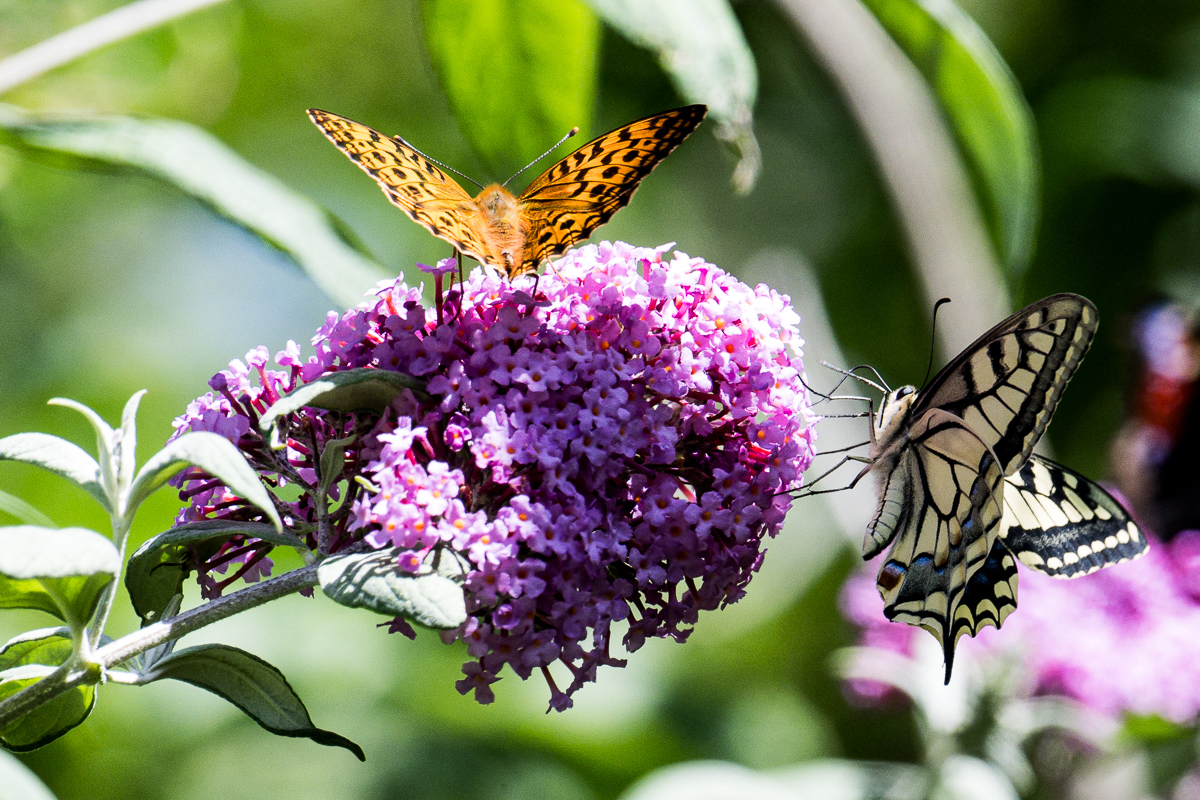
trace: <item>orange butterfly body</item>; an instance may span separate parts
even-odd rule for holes
[[[453,245],[459,252],[504,271],[510,278],[536,270],[539,264],[589,236],[593,230],[626,205],[640,182],[701,123],[707,108],[702,105],[692,105],[646,117],[598,137],[554,164],[517,196],[498,184],[489,185],[473,198],[433,162],[399,137],[388,137],[358,122],[313,108],[307,113],[329,139],[376,181],[392,203],[423,227]]]

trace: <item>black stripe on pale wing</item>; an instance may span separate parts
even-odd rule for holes
[[[1071,578],[1089,574],[1105,567],[1142,556],[1149,546],[1146,537],[1124,508],[1102,487],[1073,470],[1034,454],[1017,473],[1007,478],[1004,493],[1004,516],[1001,532],[1005,544],[1023,564],[1053,577]]]
[[[910,445],[915,464],[912,493],[912,511],[876,577],[888,618],[920,626],[931,632],[943,647],[948,679],[953,660],[958,620],[966,618],[971,635],[978,628],[973,607],[964,611],[963,599],[970,581],[985,566],[998,535],[1002,511],[1000,502],[1003,477],[994,455],[981,438],[960,420],[942,409],[929,409],[912,426]]]
[[[914,415],[930,408],[941,408],[965,420],[994,451],[1006,475],[1011,474],[1025,461],[1045,429],[1065,387],[1089,347],[1098,319],[1095,306],[1078,295],[1054,295],[1031,305],[1004,320],[962,352],[936,376],[915,404]]]

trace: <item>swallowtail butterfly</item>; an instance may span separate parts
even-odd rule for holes
[[[864,537],[863,559],[870,559],[891,545],[876,578],[888,618],[924,628],[942,643],[948,683],[957,639],[989,625],[1000,626],[1017,605],[1017,561],[1054,577],[1077,577],[1145,553],[1147,541],[1127,512],[1100,486],[1068,468],[1032,454],[1068,382],[1090,345],[1098,320],[1096,306],[1081,296],[1059,293],[1028,306],[992,328],[950,362],[921,392],[909,385],[889,392],[873,422],[869,469],[879,477],[879,507]]]

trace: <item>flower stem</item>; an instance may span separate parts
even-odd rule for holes
[[[112,668],[143,652],[235,614],[317,584],[317,565],[313,564],[248,587],[234,593],[141,629],[95,650],[89,664],[81,663],[77,660],[68,661],[53,674],[0,702],[0,729],[49,701],[74,688],[98,681],[105,670]]]

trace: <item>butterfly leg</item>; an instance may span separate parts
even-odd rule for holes
[[[844,453],[857,448],[869,445],[871,441],[865,441],[863,442],[832,450],[827,450],[816,453],[813,457],[835,454]]]
[[[796,495],[797,499],[814,495],[833,493],[853,489],[857,484],[870,470],[873,463],[870,459],[862,456],[846,455],[838,463],[798,490]],[[848,485],[832,489],[813,490],[812,487],[842,467],[846,463],[851,461],[862,463],[866,465],[851,481]]]
[[[835,400],[854,400],[867,402],[871,402],[871,398],[861,396],[841,395],[833,395],[849,378],[845,376],[827,393],[822,392],[808,385],[803,375],[800,378],[802,384],[808,392],[818,397],[822,398],[818,403]]]

